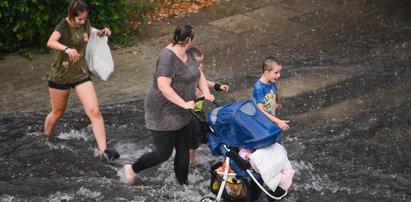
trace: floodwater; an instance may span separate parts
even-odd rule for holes
[[[284,47],[285,55],[281,58],[290,58],[284,65],[281,78],[278,83],[281,93],[282,109],[278,116],[290,120],[291,131],[283,134],[282,142],[288,153],[289,158],[296,172],[289,194],[283,201],[411,201],[411,106],[410,55],[411,18],[400,18],[398,22],[388,17],[387,24],[396,30],[387,35],[373,35],[365,30],[352,29],[342,33],[327,35],[329,41],[337,41],[338,46],[323,45],[324,50],[309,52],[303,47],[293,54]],[[120,152],[121,156],[116,165],[108,164],[98,158],[95,141],[92,135],[90,124],[82,109],[69,109],[57,125],[55,138],[47,139],[41,133],[46,112],[16,113],[0,115],[0,200],[8,201],[197,201],[206,196],[213,196],[209,189],[209,167],[222,159],[211,155],[206,145],[202,145],[197,152],[197,164],[189,170],[189,186],[178,186],[174,176],[172,159],[156,167],[140,172],[143,183],[137,186],[129,186],[121,183],[121,164],[134,162],[141,155],[151,150],[152,143],[144,124],[143,100],[136,100],[131,102],[115,104],[101,107],[107,130],[109,147],[114,148]],[[216,93],[217,100],[224,103],[250,98],[251,87],[261,74],[256,69],[241,73],[234,71],[226,72],[223,81],[231,86],[230,94]],[[235,67],[242,71],[252,64],[246,63]],[[247,49],[237,53],[248,57]],[[207,111],[213,108],[212,104],[207,104]],[[270,49],[266,47],[260,47],[262,51]],[[260,201],[266,200],[262,194]],[[210,74],[214,71],[225,71],[211,69]],[[293,57],[303,52],[300,57]]]

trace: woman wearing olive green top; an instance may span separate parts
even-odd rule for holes
[[[51,136],[56,125],[61,116],[63,115],[67,105],[68,98],[71,88],[74,89],[88,116],[92,124],[92,129],[101,153],[106,159],[111,160],[115,159],[119,157],[118,153],[107,151],[106,137],[104,121],[99,109],[98,101],[94,86],[90,78],[90,71],[85,59],[85,53],[89,34],[92,27],[88,19],[89,10],[87,4],[80,0],[71,0],[68,10],[68,17],[60,21],[51,35],[48,41],[47,46],[52,49],[56,50],[56,56],[54,60],[48,76],[48,85],[52,110],[45,119],[45,134]],[[110,36],[111,32],[108,28],[104,28],[99,35]]]

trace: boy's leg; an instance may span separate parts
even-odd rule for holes
[[[196,149],[190,149],[189,152],[190,153],[189,164],[191,166],[195,164],[195,157]]]
[[[189,146],[190,138],[191,124],[189,124],[180,129],[176,135],[176,141],[175,143],[176,153],[174,161],[174,166],[175,172],[177,179],[180,184],[188,184],[187,177],[188,179],[189,161]]]
[[[198,132],[195,118],[192,118],[191,122],[190,123],[190,132],[189,151],[189,155],[190,155],[189,159],[189,163],[190,165],[194,165],[195,161],[195,154],[197,147],[198,149],[199,144],[197,134]]]

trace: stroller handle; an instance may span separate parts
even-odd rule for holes
[[[206,123],[206,120],[201,117],[197,114],[196,114],[194,110],[191,109],[189,110],[191,114],[199,120],[204,123]],[[203,96],[199,97],[198,97],[193,100],[196,103],[200,101],[206,100],[205,99],[205,97]],[[215,101],[211,101],[218,107],[221,106],[218,102],[214,100]]]
[[[207,121],[201,117],[197,114],[196,114],[194,110],[191,109],[189,110],[191,114],[199,120],[204,123]]]
[[[205,97],[203,96],[199,97],[195,98],[197,99],[192,100],[196,103],[199,101],[201,101],[205,100]],[[212,102],[218,107],[221,106],[217,101],[213,100]]]

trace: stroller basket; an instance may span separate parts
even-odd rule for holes
[[[234,173],[229,173],[228,176],[222,196],[224,198],[228,200],[232,200],[241,199],[245,198],[247,195],[247,187],[245,182],[241,177],[237,177]],[[221,185],[223,181],[222,173],[218,172],[217,170],[222,167],[222,163],[220,162],[215,164],[211,167],[210,174],[211,172],[210,188],[213,194],[217,195]]]

